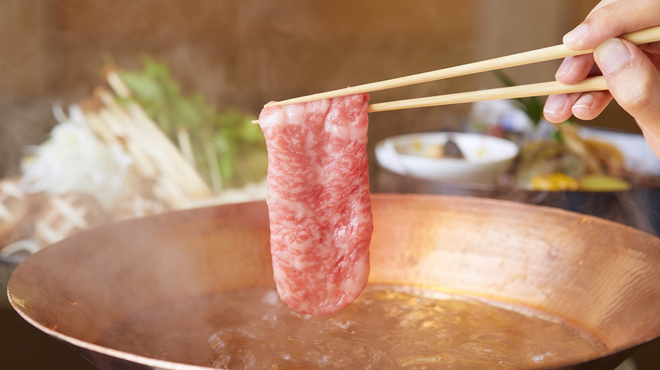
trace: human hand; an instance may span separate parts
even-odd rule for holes
[[[583,23],[564,36],[564,44],[571,49],[581,50],[595,48],[594,54],[569,57],[564,60],[556,74],[556,80],[566,84],[574,84],[589,76],[603,74],[610,91],[552,95],[547,99],[544,109],[544,115],[548,121],[558,123],[566,120],[573,114],[579,119],[590,120],[598,116],[614,97],[621,107],[634,117],[644,134],[647,141],[658,157],[660,157],[660,77],[657,70],[660,65],[660,42],[637,46],[625,40],[614,38],[623,34],[654,26],[660,25],[660,1],[638,0],[603,0],[592,10]]]

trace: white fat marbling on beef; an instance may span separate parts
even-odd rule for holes
[[[361,292],[366,284],[369,272],[369,245],[373,228],[369,192],[366,144],[368,120],[367,113],[368,93],[301,104],[263,108],[259,119],[268,147],[268,204],[271,227],[271,253],[273,258],[274,276],[280,296],[294,311],[316,315],[326,315],[337,311],[353,301]]]

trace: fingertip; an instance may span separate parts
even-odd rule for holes
[[[566,104],[568,99],[566,94],[557,94],[555,95],[550,95],[547,99],[543,109],[543,113],[545,118],[550,122],[554,123],[558,123],[563,121],[567,118],[564,118],[565,114],[564,113]]]
[[[571,94],[557,94],[549,96],[544,107],[544,117],[549,121],[555,123],[563,122],[572,116],[572,107],[581,95],[581,93],[573,93]]]
[[[555,94],[548,97],[544,106],[544,113],[551,114],[549,115],[554,115],[558,114],[562,112],[566,104],[567,100],[567,96],[564,94]]]
[[[564,84],[574,84],[579,82],[588,77],[595,64],[592,54],[583,55],[567,57],[562,63],[558,69],[555,75],[556,80]]]
[[[594,98],[592,94],[586,93],[580,97],[572,107],[572,111],[573,115],[579,119],[586,120],[590,120],[596,117],[591,111],[594,104]]]
[[[568,47],[572,49],[580,49],[582,46],[582,42],[583,38],[587,35],[589,29],[589,25],[586,23],[582,23],[568,33],[563,37],[563,43]]]
[[[556,73],[555,72],[555,77],[559,79],[560,78],[565,75],[569,73],[574,62],[574,57],[570,56],[564,59],[561,64]]]
[[[601,92],[596,92],[584,93],[575,103],[572,108],[573,115],[579,119],[584,120],[591,120],[597,117],[604,110],[611,100],[612,98],[611,94],[605,90]]]
[[[577,109],[582,110],[586,110],[591,109],[594,103],[594,98],[592,94],[586,93],[579,98],[573,106],[573,110]]]
[[[560,123],[566,121],[566,119],[562,119],[554,115],[544,112],[544,119],[551,123]]]

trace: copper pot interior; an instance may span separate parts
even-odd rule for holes
[[[634,229],[596,218],[554,209],[500,201],[459,197],[374,194],[372,198],[375,228],[371,248],[372,253],[370,282],[423,286],[539,308],[586,329],[605,343],[617,361],[617,353],[660,336],[660,273],[660,239]],[[9,283],[9,299],[22,316],[40,329],[70,342],[95,359],[112,358],[117,361],[105,361],[107,368],[123,368],[118,363],[139,363],[171,369],[175,364],[136,356],[94,345],[108,328],[122,318],[154,305],[237,288],[273,285],[268,242],[269,232],[267,209],[264,201],[184,211],[110,225],[81,234],[45,249],[30,257],[17,268]],[[580,362],[596,363],[590,358],[579,358]]]

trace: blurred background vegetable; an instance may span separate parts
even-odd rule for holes
[[[133,100],[142,106],[148,114],[168,137],[179,146],[184,155],[210,184],[217,195],[225,187],[240,187],[247,184],[261,181],[266,176],[267,162],[265,142],[259,126],[250,124],[255,116],[230,107],[219,110],[207,101],[201,93],[184,94],[179,85],[172,77],[168,66],[149,57],[143,57],[141,70],[119,70],[118,74],[130,92],[124,99]]]
[[[515,179],[515,185],[524,189],[552,191],[617,191],[630,189],[636,179],[624,167],[625,158],[617,147],[609,143],[580,136],[580,125],[568,120],[558,124],[551,124],[543,118],[543,102],[538,96],[507,101],[491,102],[482,102],[475,104],[474,115],[478,123],[474,126],[484,130],[482,121],[489,121],[490,129],[486,129],[492,134],[508,138],[518,143],[521,148],[518,160],[512,171]],[[492,72],[504,86],[516,86],[514,80],[502,71]],[[521,112],[527,117],[520,117]]]

